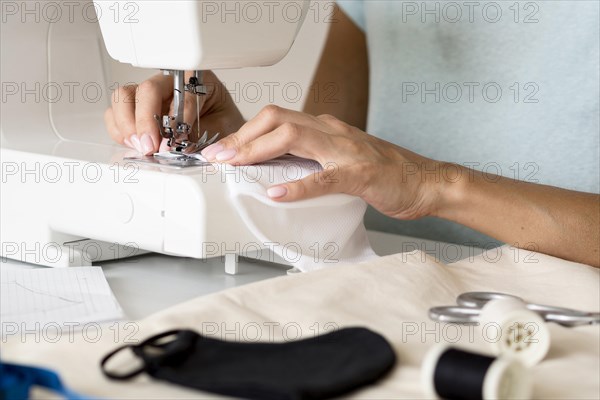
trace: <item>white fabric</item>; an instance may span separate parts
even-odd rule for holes
[[[208,394],[190,391],[142,376],[130,382],[113,382],[103,377],[98,366],[100,359],[126,339],[138,340],[169,329],[187,327],[216,338],[245,341],[278,341],[322,333],[332,326],[366,326],[382,334],[390,341],[398,356],[397,366],[383,381],[354,393],[348,398],[365,399],[425,398],[419,379],[421,359],[435,342],[454,341],[457,330],[451,325],[438,325],[427,319],[427,310],[432,306],[453,304],[457,295],[466,291],[495,291],[511,293],[522,297],[528,301],[592,311],[600,310],[600,271],[594,268],[527,251],[504,247],[449,265],[442,265],[419,251],[380,258],[367,263],[329,268],[318,271],[273,279],[198,298],[159,313],[137,323],[136,332],[121,323],[121,332],[104,326],[100,339],[86,339],[80,334],[64,335],[55,343],[29,335],[25,341],[13,336],[2,344],[2,360],[36,364],[56,368],[69,386],[83,393],[104,398],[211,398]],[[568,328],[549,323],[552,343],[546,359],[532,369],[534,384],[534,398],[575,399],[596,399],[600,397],[600,326]],[[485,351],[489,344],[484,341],[480,330],[463,328],[456,343]]]
[[[228,165],[220,165],[222,175],[226,178],[231,198],[240,216],[250,230],[261,243],[298,269],[307,271],[342,263],[354,263],[377,257],[369,244],[363,219],[367,204],[360,198],[343,194],[328,195],[306,200],[285,203],[272,200],[267,196],[267,189],[278,184],[295,181],[322,170],[320,165],[314,161],[292,157],[285,157],[257,165],[237,167]]]

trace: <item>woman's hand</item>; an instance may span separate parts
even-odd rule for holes
[[[173,85],[173,77],[158,74],[138,85],[123,86],[114,91],[112,98],[112,105],[105,113],[105,123],[110,136],[118,143],[127,145],[145,155],[151,154],[159,150],[166,150],[166,140],[161,137],[154,115],[172,115]],[[198,132],[202,133],[206,130],[212,135],[218,132],[222,135],[226,135],[239,129],[244,122],[243,117],[224,86],[211,71],[205,71],[203,75],[205,85],[207,89],[207,95],[201,96],[185,93],[184,116],[184,121],[194,127],[194,135]],[[200,127],[197,126],[197,100],[201,100]],[[190,77],[192,73],[186,73],[186,80]]]
[[[314,116],[269,105],[235,133],[206,149],[201,153],[209,160],[239,165],[257,163],[289,153],[297,156],[315,160],[323,166],[323,171],[298,181],[282,184],[268,189],[269,196],[278,201],[291,201],[333,193],[345,193],[358,196],[386,215],[400,219],[413,219],[425,216],[434,216],[456,222],[512,245],[599,267],[600,263],[600,195],[575,191],[515,180],[425,158],[400,147],[376,138],[329,115]]]
[[[358,196],[386,215],[402,219],[413,219],[433,214],[440,198],[440,180],[433,174],[424,173],[440,168],[442,164],[420,156],[405,149],[374,137],[329,115],[314,116],[273,106],[267,106],[254,118],[246,123],[235,133],[205,149],[201,154],[209,160],[237,165],[253,164],[288,154],[315,160],[321,164],[323,171],[300,180],[269,188],[268,195],[278,201],[293,201],[333,193],[345,193]]]

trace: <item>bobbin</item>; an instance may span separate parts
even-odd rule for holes
[[[525,365],[530,367],[539,363],[546,355],[550,346],[550,334],[547,324],[538,314],[528,309],[524,302],[509,297],[488,302],[482,309],[479,319],[480,326],[485,340],[489,343],[494,354],[516,358]],[[493,330],[496,335],[490,339],[487,334]]]
[[[518,359],[503,357],[496,358],[471,352],[444,344],[437,344],[426,355],[422,363],[421,376],[422,385],[428,397],[437,399],[492,400],[530,399],[532,385],[529,371]]]

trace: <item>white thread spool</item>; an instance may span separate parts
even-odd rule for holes
[[[533,366],[540,362],[546,355],[550,346],[550,333],[544,320],[536,313],[526,308],[524,303],[515,299],[497,299],[489,302],[483,307],[480,314],[479,321],[484,337],[490,344],[494,354],[515,358],[527,366]],[[495,337],[491,338],[488,332],[495,332]]]

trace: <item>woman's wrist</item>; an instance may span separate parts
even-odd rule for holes
[[[474,171],[454,163],[444,162],[438,162],[438,176],[435,187],[435,199],[431,215],[435,217],[456,221],[458,217],[457,213],[461,210],[465,209],[469,189],[471,185],[469,183],[473,184],[475,180]]]

